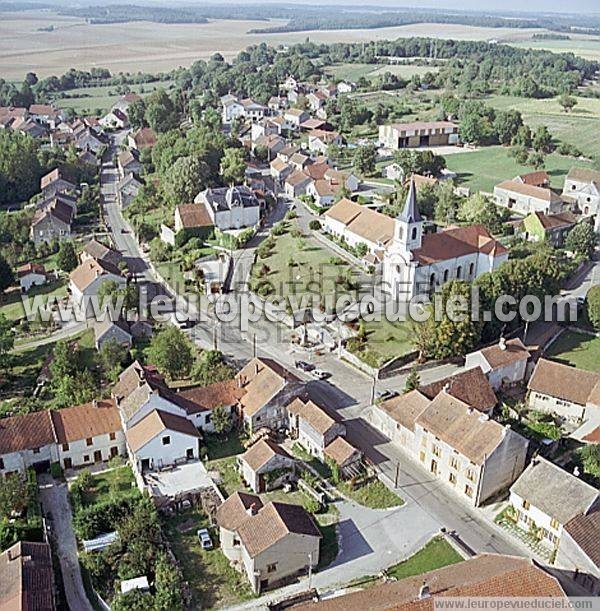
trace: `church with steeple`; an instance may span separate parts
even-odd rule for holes
[[[424,223],[418,208],[417,191],[412,178],[404,207],[394,221],[393,238],[385,249],[383,260],[383,289],[398,301],[408,301],[417,295],[429,295],[438,287],[449,281],[457,279],[470,282],[482,274],[496,269],[500,264],[508,259],[508,251],[501,243],[494,239],[484,225],[476,225],[460,227],[451,226],[437,232],[424,232]]]

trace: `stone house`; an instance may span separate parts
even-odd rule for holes
[[[562,198],[548,188],[537,187],[513,180],[502,182],[494,187],[493,199],[495,204],[524,215],[534,212],[542,212],[545,214],[554,214],[562,212],[563,204]]]
[[[596,420],[600,415],[600,375],[596,373],[569,366],[542,358],[539,358],[528,384],[528,404],[531,409],[559,416],[573,423],[580,423],[586,419]]]
[[[217,522],[219,526],[222,551],[238,570],[246,574],[254,592],[258,593],[284,583],[288,580],[307,573],[309,566],[316,567],[319,559],[321,534],[311,515],[302,506],[276,502],[262,503],[259,496],[236,492],[217,508]]]
[[[324,449],[338,436],[345,436],[346,432],[345,425],[331,416],[323,409],[310,400],[305,402],[300,398],[296,398],[287,407],[290,435],[297,440],[300,445],[304,447],[306,451],[323,461],[325,460]]]
[[[254,493],[261,493],[281,487],[285,483],[295,479],[295,472],[296,460],[291,456],[284,449],[268,439],[261,439],[248,448],[245,453],[239,457],[238,462],[242,478]]]
[[[531,355],[519,338],[508,340],[501,338],[498,343],[468,354],[465,360],[465,368],[469,369],[478,365],[486,375],[492,388],[496,390],[526,381],[528,365]]]
[[[562,536],[566,525],[579,516],[585,516],[600,508],[600,496],[597,489],[538,455],[510,488],[509,503],[515,515],[517,525],[529,532],[535,532],[541,543],[551,550],[560,548]]]

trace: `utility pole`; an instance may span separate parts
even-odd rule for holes
[[[399,460],[396,464],[395,476],[394,485],[395,488],[398,488],[399,480],[400,469],[400,465]]]
[[[312,552],[309,552],[308,556],[309,560],[308,573],[308,590],[312,589],[311,588],[312,580]]]
[[[376,379],[374,375],[373,378],[371,390],[371,399],[370,403],[373,404],[375,403],[375,397]]]

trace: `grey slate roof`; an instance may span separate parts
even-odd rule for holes
[[[545,459],[538,456],[527,468],[513,485],[510,490],[527,501],[547,515],[557,520],[560,524],[565,525],[578,515],[586,514],[598,497],[599,493],[595,488]]]

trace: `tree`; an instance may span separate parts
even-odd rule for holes
[[[172,564],[167,556],[164,552],[160,552],[157,559],[155,567],[155,587],[154,608],[158,611],[167,611],[184,608],[182,593],[182,588],[181,579],[177,568]]]
[[[454,188],[450,181],[445,181],[437,187],[437,202],[435,206],[434,215],[435,220],[444,224],[450,223],[455,220],[457,213],[460,201],[458,197],[454,192]]]
[[[223,354],[217,350],[204,350],[195,365],[192,376],[195,380],[203,385],[207,385],[216,382],[228,380],[232,378],[234,374],[234,370],[224,362]]]
[[[0,369],[6,367],[10,357],[10,353],[14,346],[14,322],[8,319],[5,314],[1,313],[0,316]]]
[[[356,151],[353,160],[353,165],[356,172],[362,175],[371,175],[375,172],[376,166],[376,150],[374,144],[370,144],[365,146],[359,146]]]
[[[482,224],[490,231],[496,233],[500,231],[502,226],[502,219],[501,214],[497,206],[490,202],[482,195],[478,193],[466,199],[461,202],[458,212],[458,216],[460,220],[470,225],[477,224]]]
[[[151,128],[157,133],[164,133],[178,126],[179,119],[172,100],[170,98],[163,88],[159,88],[146,100],[147,108],[145,114],[145,119]]]
[[[132,102],[128,107],[127,114],[129,122],[134,129],[138,129],[147,126],[145,115],[147,110],[146,105],[143,99]]]
[[[4,292],[7,288],[14,284],[15,280],[15,277],[12,269],[2,254],[0,252],[0,291]]]
[[[481,335],[481,323],[471,320],[472,307],[470,287],[465,281],[453,280],[442,287],[442,311],[437,321],[432,317],[427,321],[433,325],[431,335],[431,344],[428,352],[433,358],[440,359],[456,356],[462,356],[473,350],[479,342]],[[454,304],[449,310],[448,304]],[[462,304],[455,300],[462,300]]]
[[[593,254],[597,240],[597,236],[592,225],[586,222],[581,222],[571,229],[565,240],[565,248],[574,253],[582,255],[589,259]]]
[[[548,129],[545,125],[539,125],[533,133],[532,140],[532,146],[536,151],[548,154],[554,150],[554,146],[552,137]]]
[[[228,411],[222,406],[218,406],[213,410],[212,415],[212,422],[216,433],[220,435],[224,433],[228,433],[232,426],[231,417]]]
[[[565,93],[558,97],[558,102],[565,112],[568,113],[577,105],[578,101],[575,97]]]
[[[404,392],[407,393],[411,391],[419,388],[420,384],[420,376],[416,368],[417,367],[413,367],[408,375],[405,383]]]
[[[153,337],[150,343],[148,354],[149,361],[168,376],[171,380],[184,378],[190,374],[194,361],[194,349],[189,339],[181,330],[174,326],[168,326]]]
[[[543,152],[539,151],[532,151],[527,157],[526,163],[536,169],[542,169],[545,165],[545,156]]]
[[[600,478],[600,445],[590,443],[579,449],[578,454],[583,466],[584,472],[593,476],[596,478]]]
[[[99,356],[100,364],[105,375],[111,381],[115,382],[123,369],[123,367],[127,360],[128,352],[127,348],[115,339],[111,338],[103,344],[99,352]]]
[[[586,310],[588,319],[596,331],[600,331],[600,285],[594,285],[588,292],[586,298]]]
[[[32,497],[32,486],[25,476],[19,473],[10,474],[5,476],[0,487],[0,522],[9,519],[13,511],[20,513],[25,510]]]
[[[62,241],[59,250],[57,257],[57,264],[60,269],[65,272],[68,273],[77,267],[78,263],[77,255],[73,243],[70,241]]]
[[[226,148],[221,161],[221,171],[224,184],[233,185],[238,185],[244,182],[246,166],[244,150],[237,148]]]
[[[167,200],[173,205],[177,205],[191,202],[198,193],[207,187],[210,179],[211,171],[207,163],[199,157],[185,156],[177,159],[167,173],[166,179],[163,183],[163,187]]]
[[[29,200],[39,189],[39,182],[44,170],[38,157],[39,143],[25,133],[9,130],[0,130],[0,205],[14,205]]]

